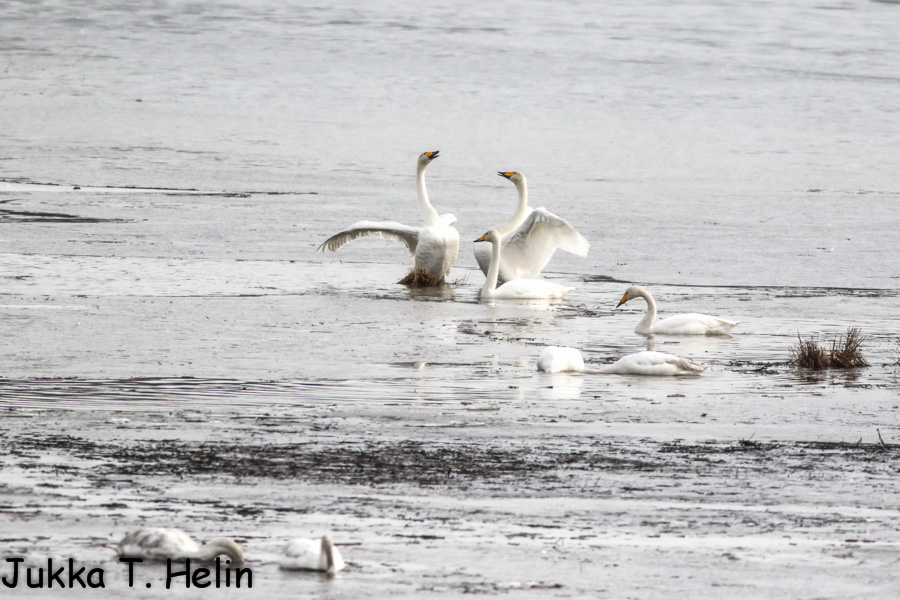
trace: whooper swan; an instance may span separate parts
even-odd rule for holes
[[[501,259],[501,236],[496,230],[490,230],[474,242],[490,242],[492,246],[490,262],[484,285],[481,291],[481,299],[538,299],[561,298],[574,288],[568,287],[544,280],[534,279],[517,279],[509,281],[498,287],[497,282]]]
[[[159,560],[188,558],[209,561],[220,555],[229,556],[233,565],[240,566],[244,561],[242,549],[233,539],[221,538],[201,546],[185,532],[175,528],[145,528],[129,532],[117,545],[118,556]]]
[[[510,219],[493,227],[503,238],[504,250],[497,281],[501,283],[525,277],[537,277],[551,259],[556,249],[559,248],[582,257],[587,255],[590,245],[586,239],[566,220],[542,208],[533,209],[528,206],[527,181],[523,173],[510,171],[497,173],[515,184],[518,194],[518,204],[516,210]],[[486,274],[490,263],[490,251],[485,247],[476,246],[474,253],[482,272]]]
[[[439,215],[429,201],[425,185],[424,173],[426,168],[438,155],[439,151],[421,153],[418,159],[417,168],[417,193],[420,206],[425,220],[423,227],[414,227],[395,222],[383,221],[361,221],[330,237],[317,248],[317,252],[336,251],[348,242],[363,236],[372,236],[403,242],[414,259],[414,266],[412,272],[399,282],[417,287],[442,285],[459,253],[459,234],[453,226],[457,219],[451,214]]]
[[[696,335],[726,335],[740,323],[707,315],[693,313],[676,315],[655,322],[657,310],[655,302],[647,290],[637,285],[631,285],[626,291],[616,308],[628,301],[638,297],[645,298],[647,305],[647,311],[636,327],[634,331],[639,334]]]
[[[339,551],[335,546],[330,535],[325,535],[320,539],[297,538],[291,541],[283,550],[281,559],[279,563],[280,568],[291,570],[305,570],[324,571],[331,575],[341,570],[346,566]]]

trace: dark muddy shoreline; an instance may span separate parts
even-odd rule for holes
[[[273,410],[260,408],[147,412],[29,410],[2,422],[0,454],[5,502],[0,510],[8,550],[34,556],[75,554],[116,574],[120,571],[110,548],[120,534],[139,525],[180,525],[201,539],[229,535],[243,544],[256,581],[250,597],[288,597],[299,592],[335,597],[365,597],[475,594],[532,597],[660,597],[725,589],[749,598],[805,598],[791,582],[801,577],[812,590],[841,589],[862,574],[850,596],[889,597],[898,547],[893,533],[900,524],[895,504],[900,457],[900,445],[884,442],[713,438],[688,440],[666,435],[598,434],[583,406],[569,405],[565,419],[554,407],[528,416],[531,425],[514,433],[505,423],[522,419],[535,408],[503,403],[497,411],[471,413],[463,406],[442,405],[455,416],[442,424],[419,421],[436,407],[322,404]],[[336,580],[279,572],[276,565],[279,548],[291,535],[313,535],[327,529],[341,545],[349,566]],[[147,567],[144,576],[161,585],[164,572]],[[118,574],[111,587],[122,590]]]

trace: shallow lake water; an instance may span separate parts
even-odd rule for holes
[[[402,6],[380,0],[368,3],[123,3],[13,2],[4,7],[0,174],[0,494],[1,552],[35,566],[71,556],[107,571],[107,587],[130,596],[328,597],[599,597],[894,598],[896,586],[900,436],[899,138],[900,47],[895,41],[900,4],[889,2],[522,3],[514,8],[480,3]],[[592,244],[585,259],[558,252],[543,276],[576,288],[563,301],[483,302],[471,241],[512,214],[516,191],[497,171],[527,173],[530,201],[572,221]],[[144,525],[181,527],[202,540],[231,535],[243,545],[254,574],[253,590],[164,590],[165,566],[144,566],[133,589],[110,548],[127,530]],[[357,220],[395,220],[416,226],[415,161],[420,152],[441,150],[426,174],[429,194],[438,211],[456,214],[462,250],[446,287],[416,291],[397,284],[412,262],[400,244],[364,237],[331,254],[314,253],[321,241]],[[709,365],[700,378],[537,373],[534,362],[545,345],[575,345],[594,366],[648,347]],[[730,337],[647,338],[632,332],[645,307],[640,299],[614,309],[631,282],[650,288],[662,315],[699,311],[742,321]],[[859,326],[869,368],[815,373],[790,366],[790,349],[801,338],[831,339]],[[277,553],[287,539],[331,532],[349,565],[336,579],[277,570]]]

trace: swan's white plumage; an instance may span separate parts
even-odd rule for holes
[[[584,371],[588,373],[619,374],[651,376],[675,376],[700,375],[707,367],[674,355],[655,351],[643,351],[627,355],[614,363]]]
[[[589,242],[566,220],[543,208],[532,209],[527,206],[527,181],[524,174],[516,172],[498,173],[515,183],[519,196],[519,203],[516,211],[511,219],[491,228],[500,234],[504,248],[497,279],[501,283],[525,277],[538,277],[543,268],[548,264],[557,248],[570,252],[579,256],[586,256],[590,247]],[[476,259],[483,273],[487,274],[490,262],[490,249],[476,246],[474,251]]]
[[[628,301],[638,297],[644,298],[647,304],[647,310],[644,316],[635,328],[635,332],[641,334],[688,335],[726,335],[740,323],[703,314],[691,313],[677,315],[656,321],[656,304],[649,292],[641,286],[633,285],[628,287],[617,307]]]
[[[457,219],[451,214],[438,215],[429,201],[425,185],[424,174],[425,168],[439,155],[436,151],[423,153],[418,159],[417,174],[417,190],[418,198],[425,222],[422,227],[414,227],[395,222],[385,221],[361,221],[330,237],[317,248],[317,252],[336,251],[348,242],[364,236],[371,236],[403,242],[414,259],[414,268],[426,272],[436,280],[442,281],[449,274],[453,263],[457,259],[459,248],[459,234],[453,226]]]
[[[330,536],[327,535],[320,539],[300,538],[290,541],[283,550],[279,565],[283,569],[309,570],[322,571],[333,573],[341,570],[345,567],[345,563],[338,549],[334,545]],[[329,552],[331,556],[329,561]]]
[[[544,348],[541,352],[537,364],[537,369],[541,371],[552,373],[563,372],[580,372],[584,370],[584,363],[582,355],[578,349],[567,347],[550,346]]]
[[[178,529],[170,528],[145,528],[127,533],[117,546],[118,556],[141,558],[156,560],[189,558],[203,560],[211,560],[220,555],[225,555],[230,557],[233,564],[239,565],[244,563],[243,553],[240,547],[232,540],[228,538],[220,538],[201,546],[186,533]]]
[[[486,299],[540,299],[561,298],[574,289],[544,280],[532,279],[516,279],[505,283],[497,287],[498,274],[502,253],[500,234],[495,230],[490,230],[475,242],[491,242],[491,258],[485,281],[481,291],[481,298]]]

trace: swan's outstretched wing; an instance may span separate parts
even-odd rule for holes
[[[521,225],[502,244],[502,264],[517,271],[516,277],[536,277],[551,259],[556,247],[579,256],[586,256],[591,244],[567,221],[541,207],[533,210]]]
[[[385,239],[401,241],[406,245],[411,256],[415,255],[421,229],[420,227],[413,227],[394,222],[387,222],[361,221],[330,237],[317,248],[316,252],[336,251],[349,242],[363,236],[373,236]]]

